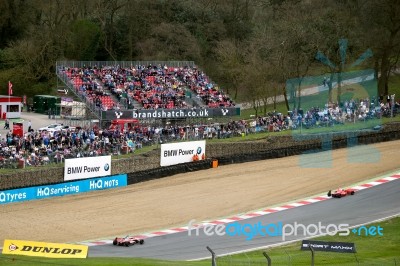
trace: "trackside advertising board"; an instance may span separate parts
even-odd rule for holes
[[[119,118],[124,119],[129,119],[133,118],[138,119],[166,119],[171,118],[175,119],[182,118],[195,118],[204,117],[208,118],[213,117],[221,117],[240,116],[240,107],[223,107],[219,108],[212,108],[190,109],[151,109],[153,110],[146,109],[123,111],[116,112],[114,111],[102,111],[102,118],[106,120],[110,120]]]
[[[185,142],[166,144],[161,144],[161,157],[160,166],[166,166],[190,162],[197,160],[201,160],[205,158],[205,147],[206,141],[192,141],[190,142]]]
[[[97,177],[106,176],[111,175],[111,156],[101,156],[97,157],[89,157],[69,159],[65,159],[64,176],[64,180],[67,181],[82,179]]]
[[[302,240],[301,250],[309,250],[309,246],[310,246],[316,251],[336,252],[343,253],[356,253],[356,248],[354,243],[344,242],[328,242],[322,241]]]
[[[98,190],[108,189],[113,188],[127,186],[127,174],[120,174],[122,175],[117,175],[100,178],[70,182],[44,186],[39,186],[17,189],[0,191],[0,205],[9,203],[33,200],[67,195],[76,194]]]
[[[40,257],[55,258],[87,258],[88,252],[88,246],[83,245],[67,244],[52,243],[31,241],[19,240],[11,240],[5,239],[4,242],[2,254],[15,255],[36,256]]]

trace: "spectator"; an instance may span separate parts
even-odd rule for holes
[[[10,129],[9,125],[9,121],[7,118],[5,121],[4,129]]]

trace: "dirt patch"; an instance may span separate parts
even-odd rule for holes
[[[0,244],[5,238],[61,242],[72,242],[146,232],[159,229],[186,225],[191,218],[199,221],[228,216],[314,195],[330,189],[355,183],[399,169],[398,161],[393,159],[398,156],[400,141],[393,141],[347,149],[335,150],[327,154],[320,153],[316,156],[294,156],[270,160],[223,166],[218,168],[189,173],[141,183],[124,188],[50,199],[5,205],[0,207]],[[324,168],[309,168],[317,159],[325,161]],[[326,168],[331,160],[331,166]]]

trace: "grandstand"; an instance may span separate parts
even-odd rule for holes
[[[169,62],[153,61],[109,62],[85,62],[63,61],[56,64],[57,75],[63,86],[67,87],[72,93],[88,106],[94,117],[100,120],[108,120],[102,113],[108,111],[119,112],[129,110],[162,110],[185,109],[220,108],[235,107],[234,102],[201,70],[191,61],[173,61]]]

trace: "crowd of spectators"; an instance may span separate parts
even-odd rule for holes
[[[116,109],[116,110],[120,109],[120,106],[114,102],[112,98],[110,97],[110,93],[105,90],[98,78],[99,69],[93,68],[66,68],[62,71],[67,77],[75,90],[78,94],[85,98],[91,103],[95,105],[97,109],[103,110]]]
[[[105,155],[116,155],[121,153],[121,148],[129,146],[131,151],[142,147],[142,143],[146,141],[146,136],[139,132],[138,133],[128,132],[122,134],[117,130],[113,132],[109,132],[105,129],[100,131],[96,128],[86,129],[77,127],[73,129],[61,130],[52,132],[35,130],[25,133],[23,137],[14,136],[11,131],[0,141],[0,164],[8,164],[12,162],[16,162],[21,159],[25,160],[26,164],[35,166],[42,165],[52,162],[63,162],[64,159]]]
[[[143,109],[156,109],[160,108],[169,109],[194,107],[186,101],[186,96],[190,97],[193,95],[202,102],[202,106],[211,108],[235,106],[234,103],[217,85],[210,81],[209,77],[195,66],[191,67],[172,67],[165,65],[150,65],[146,66],[138,65],[127,68],[123,68],[119,66],[106,66],[99,68],[95,67],[77,68],[71,68],[65,67],[61,71],[68,79],[73,86],[76,92],[85,97],[95,104],[100,110],[107,110],[111,109],[118,110],[124,105],[127,109],[133,109],[133,101],[137,101]],[[115,96],[116,101],[114,101],[111,95]]]
[[[253,123],[256,127],[256,131],[265,130],[271,131],[294,130],[300,127],[304,128],[323,127],[332,126],[342,124],[349,122],[365,121],[378,118],[395,116],[400,109],[400,104],[396,101],[393,107],[393,109],[390,101],[385,102],[381,100],[365,98],[366,99],[352,99],[344,101],[343,105],[335,104],[326,104],[323,108],[317,107],[312,107],[305,111],[301,109],[295,109],[287,115],[283,115],[280,113],[272,113],[266,117],[260,117]]]
[[[125,94],[130,102],[133,99],[142,104],[144,109],[154,109],[163,108],[167,109],[180,108],[186,108],[187,104],[185,101],[185,87],[182,81],[180,81],[168,67],[154,66],[139,66],[128,68],[121,68],[118,66],[112,67],[110,66],[101,68],[100,77],[104,85],[120,100],[121,100]]]
[[[78,128],[50,132],[44,131],[32,130],[21,137],[12,134],[12,131],[8,132],[5,137],[0,140],[0,167],[15,166],[21,160],[25,161],[25,164],[29,166],[39,166],[54,162],[59,163],[69,158],[90,157],[104,155],[119,155],[125,153],[133,153],[136,149],[140,149],[145,145],[167,142],[177,140],[196,139],[215,138],[218,131],[221,137],[229,137],[233,132],[244,125],[239,122],[231,122],[225,127],[221,127],[221,131],[214,126],[209,125],[193,126],[173,126],[159,127],[145,126],[137,127],[129,131],[123,131],[117,128],[114,130],[100,129],[95,127],[90,129]]]
[[[366,99],[345,101],[342,107],[335,104],[327,105],[323,108],[311,108],[305,112],[296,109],[286,115],[274,112],[267,115],[247,120],[233,120],[223,123],[212,123],[195,125],[137,126],[128,130],[123,130],[119,128],[109,129],[101,129],[96,127],[88,128],[78,128],[65,129],[53,132],[32,130],[21,137],[12,135],[11,131],[0,140],[0,166],[23,159],[27,165],[37,166],[53,162],[61,162],[67,158],[71,158],[106,155],[117,155],[125,153],[132,153],[146,145],[159,144],[174,141],[211,139],[218,138],[226,138],[264,131],[275,132],[287,130],[297,130],[300,126],[305,129],[315,127],[327,127],[348,122],[364,121],[370,119],[380,118],[391,108],[390,103],[376,102]],[[400,104],[396,103],[393,109],[395,113],[400,108]]]
[[[190,88],[207,106],[211,108],[216,107],[229,107],[235,105],[233,101],[226,95],[221,91],[217,85],[210,81],[209,77],[202,71],[195,67],[192,68],[188,67],[183,68],[174,69],[174,71]]]

